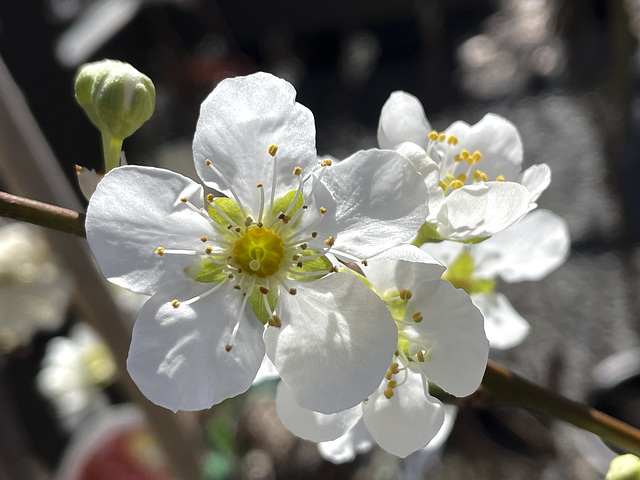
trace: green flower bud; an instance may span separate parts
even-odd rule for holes
[[[620,456],[613,459],[610,465],[608,473],[606,475],[605,480],[640,480],[640,458],[631,454],[628,454]]]
[[[133,134],[139,127],[151,117],[155,106],[155,88],[151,80],[128,63],[112,60],[102,60],[102,61],[86,64],[80,68],[75,81],[75,92],[76,100],[99,130],[114,137],[122,140]]]

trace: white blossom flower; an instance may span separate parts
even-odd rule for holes
[[[76,428],[82,420],[108,403],[101,390],[115,380],[116,366],[107,346],[91,327],[84,324],[77,324],[72,329],[68,337],[56,337],[48,342],[41,370],[36,378],[36,384],[39,391],[53,403],[64,426],[69,430]]]
[[[373,441],[390,453],[404,457],[426,446],[440,431],[444,421],[444,409],[439,400],[429,394],[429,381],[456,396],[467,396],[474,392],[482,380],[488,356],[489,345],[484,333],[482,316],[466,294],[440,278],[444,268],[414,247],[403,247],[385,253],[369,262],[363,269],[367,283],[386,303],[396,322],[399,340],[385,377],[376,391],[367,397],[361,404],[342,412],[325,415],[302,408],[284,383],[279,385],[276,403],[278,412],[285,425],[299,437],[318,442],[337,442],[324,445],[324,453],[337,461],[346,461],[358,452],[367,449]],[[404,261],[412,257],[412,262]]]
[[[153,296],[138,313],[128,360],[129,373],[145,395],[158,404],[174,410],[201,410],[248,389],[266,352],[301,406],[328,413],[350,408],[375,389],[384,374],[398,337],[386,305],[354,275],[337,272],[328,255],[365,259],[400,242],[411,239],[427,212],[427,191],[421,178],[402,156],[392,151],[362,151],[332,167],[329,160],[318,165],[315,149],[315,130],[312,113],[295,101],[295,89],[285,81],[264,73],[222,81],[203,103],[194,140],[195,167],[206,184],[225,194],[225,198],[204,197],[201,185],[167,170],[129,166],[112,170],[101,181],[89,204],[86,224],[88,241],[106,277],[123,287]]]
[[[432,130],[419,99],[405,92],[395,91],[382,108],[378,129],[379,148],[394,149],[406,156],[423,176],[429,191],[429,214],[420,235],[421,241],[445,239],[460,241],[476,240],[488,237],[506,228],[517,221],[536,206],[535,201],[550,183],[550,170],[547,164],[535,165],[522,172],[523,146],[519,132],[511,122],[495,114],[488,114],[473,127],[459,120],[441,133]]]
[[[562,218],[547,210],[537,210],[530,213],[517,223],[505,230],[478,244],[466,246],[456,242],[426,243],[421,248],[449,267],[443,277],[469,293],[474,304],[480,309],[485,319],[485,331],[492,347],[499,349],[511,348],[522,342],[529,332],[529,323],[518,314],[504,295],[495,291],[497,277],[509,283],[540,280],[557,268],[566,260],[570,247],[570,239],[567,224]]]
[[[38,330],[54,330],[60,327],[64,321],[73,284],[69,276],[58,265],[47,244],[37,228],[23,223],[11,223],[0,227],[0,301],[2,308],[0,315],[0,351],[8,352],[28,343]]]

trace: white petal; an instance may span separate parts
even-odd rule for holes
[[[412,142],[426,150],[429,142],[428,138],[431,128],[421,103],[415,96],[402,91],[394,91],[382,107],[377,134],[379,147],[383,149],[391,149],[404,142]]]
[[[319,227],[323,233],[331,231],[335,239],[333,253],[337,255],[342,252],[361,258],[367,258],[399,244],[410,241],[424,222],[428,211],[428,198],[427,189],[421,177],[411,165],[406,158],[393,151],[370,150],[358,152],[347,159],[329,168],[323,179],[329,190],[334,196],[337,206],[337,211],[328,211]]]
[[[264,355],[262,336],[263,328],[248,307],[241,313],[242,295],[229,284],[193,303],[187,305],[185,301],[215,285],[211,284],[194,285],[193,280],[190,286],[181,292],[168,294],[162,292],[155,295],[144,305],[135,324],[127,365],[129,373],[140,389],[152,402],[174,411],[206,409],[217,403],[246,391],[251,385]],[[240,322],[236,337],[230,340],[237,318]],[[174,298],[183,301],[177,309],[170,303]],[[232,343],[232,348],[228,353],[224,346]]]
[[[521,137],[515,125],[501,116],[489,113],[473,126],[461,121],[456,122],[446,129],[445,133],[455,135],[458,139],[458,145],[451,150],[451,154],[456,154],[465,149],[472,153],[477,150],[482,154],[482,159],[477,167],[484,172],[490,180],[494,180],[498,175],[502,175],[508,180],[515,181],[520,173],[523,156],[523,146]]]
[[[194,159],[197,172],[206,184],[231,197],[231,191],[215,172],[204,161],[209,159],[233,187],[249,212],[256,217],[259,206],[259,195],[255,186],[259,182],[264,184],[265,198],[270,199],[272,179],[273,159],[268,153],[269,145],[278,145],[277,155],[278,159],[276,197],[296,188],[298,179],[292,173],[294,166],[300,166],[305,170],[316,164],[315,137],[315,127],[312,113],[305,107],[295,102],[296,90],[286,81],[265,73],[257,73],[252,75],[222,80],[202,104],[193,144]]]
[[[479,259],[476,274],[480,277],[493,277],[497,274],[507,282],[533,281],[540,280],[564,263],[569,254],[570,246],[570,237],[567,223],[559,216],[548,210],[537,210],[530,213],[517,223],[487,240],[475,246],[477,250]]]
[[[331,414],[323,414],[300,407],[297,403],[293,394],[284,383],[279,382],[276,400],[276,409],[284,425],[297,436],[307,440],[318,442],[333,440],[346,434],[362,416],[362,406],[358,405],[343,411]]]
[[[464,243],[449,241],[443,241],[441,242],[431,242],[423,244],[420,249],[424,251],[446,266],[448,266],[456,260],[465,247]]]
[[[477,237],[487,237],[505,229],[523,217],[529,210],[529,192],[525,187],[513,182],[486,182],[462,187],[450,193],[446,198],[446,208],[441,211],[443,218],[438,219],[442,224],[442,229],[437,229],[442,237],[458,241],[468,240]]]
[[[354,460],[357,454],[368,451],[375,443],[367,429],[362,418],[355,426],[344,435],[336,440],[318,443],[318,448],[319,452],[323,458],[336,464],[344,463]]]
[[[389,250],[369,261],[367,266],[360,266],[363,272],[375,291],[382,296],[388,293],[397,292],[401,289],[409,289],[413,292],[420,295],[432,295],[438,288],[445,268],[424,251],[414,246],[407,245]]]
[[[428,395],[426,381],[420,373],[408,369],[406,382],[394,389],[394,395],[390,399],[386,398],[383,392],[387,387],[387,381],[383,382],[375,393],[370,396],[368,401],[363,404],[363,414],[364,421],[370,433],[379,446],[391,453],[403,458],[427,445],[436,435],[442,426],[444,419],[444,408],[438,400]],[[402,379],[402,371],[397,378]]]
[[[486,294],[473,294],[472,299],[474,303],[481,311],[485,319],[485,332],[492,348],[501,349],[509,349],[521,343],[528,334],[530,326],[526,320],[518,314],[504,295],[497,292]]]
[[[96,189],[97,185],[102,179],[104,175],[100,174],[96,171],[92,170],[76,165],[76,172],[77,176],[78,184],[85,198],[89,200]]]
[[[277,370],[269,358],[265,355],[263,359],[260,367],[253,381],[252,385],[256,385],[265,381],[275,380],[280,378],[278,374]]]
[[[549,185],[551,181],[551,170],[547,164],[538,164],[530,167],[521,173],[517,182],[523,185],[530,191],[530,202],[535,202],[541,194]]]
[[[195,260],[192,256],[166,255],[162,257],[155,254],[155,249],[160,246],[170,249],[202,249],[201,235],[214,237],[215,233],[209,221],[187,207],[179,198],[186,196],[198,208],[203,206],[203,188],[191,180],[171,171],[148,167],[126,166],[111,170],[99,184],[89,203],[86,221],[87,240],[104,275],[114,283],[138,293],[152,294],[159,288],[182,283],[185,277],[182,269]]]
[[[405,320],[411,321],[413,312],[420,311],[423,318],[421,322],[405,328],[405,332],[413,332],[424,345],[430,348],[430,357],[424,362],[418,364],[429,380],[434,382],[449,393],[459,397],[470,395],[478,388],[483,377],[488,357],[489,345],[484,332],[482,315],[465,292],[452,286],[448,281],[441,280],[438,290],[431,296],[422,295],[415,291],[407,306]]]
[[[268,355],[275,365],[283,381],[293,392],[300,406],[323,413],[333,413],[356,406],[375,389],[386,372],[397,343],[397,330],[386,305],[354,275],[346,273],[334,273],[317,280],[306,282],[296,282],[297,295],[282,294],[278,300],[281,304],[282,328],[268,327],[264,335]]]

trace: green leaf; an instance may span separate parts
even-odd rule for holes
[[[306,249],[308,250],[302,250],[296,251],[302,258],[298,259],[302,262],[302,268],[294,267],[294,271],[306,272],[306,273],[319,271],[324,273],[312,276],[300,275],[296,275],[294,272],[289,275],[296,280],[305,281],[320,278],[327,274],[325,273],[334,265],[324,256],[308,260],[306,260],[302,257],[314,255],[320,252]]]
[[[215,283],[220,282],[228,276],[223,271],[224,266],[215,262],[208,258],[204,258],[197,262],[191,265],[187,268],[186,275],[195,280],[202,283]]]
[[[297,190],[292,190],[283,196],[275,200],[273,206],[272,213],[273,217],[277,218],[281,213],[287,212],[293,201],[296,195]],[[287,214],[291,218],[295,213],[304,203],[303,195],[301,193],[296,200],[295,203],[291,209]]]
[[[425,222],[420,228],[414,241],[413,240],[413,245],[419,247],[426,243],[437,243],[442,241],[443,239],[438,233],[435,224]]]

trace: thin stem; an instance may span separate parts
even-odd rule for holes
[[[487,367],[479,394],[483,396],[486,394],[496,400],[512,402],[518,405],[567,422],[590,432],[635,454],[640,456],[640,430],[595,409],[568,399],[525,380],[509,370],[490,361]]]
[[[84,224],[85,220],[85,215],[78,212],[10,194],[0,191],[0,216],[30,223],[50,228],[52,229],[85,237],[86,235]]]
[[[105,173],[121,165],[120,164],[120,159],[123,140],[112,136],[104,131],[102,133],[102,137],[104,160]]]

